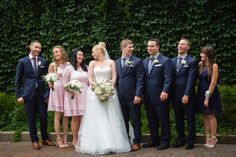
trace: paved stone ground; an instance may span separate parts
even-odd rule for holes
[[[155,148],[144,148],[139,151],[135,152],[124,153],[118,154],[100,155],[99,157],[235,157],[236,155],[236,145],[234,144],[218,144],[216,148],[212,149],[210,149],[204,148],[202,144],[196,144],[194,149],[190,150],[185,150],[185,147],[177,148],[168,148],[170,149],[160,151]],[[60,149],[57,147],[42,146],[41,150],[33,150],[31,147],[31,143],[29,142],[19,142],[15,143],[5,142],[0,142],[0,157],[89,157],[92,155],[83,154],[75,152],[73,147],[71,146],[68,148]]]

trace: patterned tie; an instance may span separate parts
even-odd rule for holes
[[[36,60],[35,56],[33,59],[32,57],[33,61],[33,68],[36,75],[38,74],[38,70]]]
[[[148,74],[150,74],[151,70],[152,70],[154,57],[151,57],[149,61],[148,68]]]
[[[178,57],[177,65],[176,68],[177,72],[178,72],[181,66],[181,63],[182,57]]]

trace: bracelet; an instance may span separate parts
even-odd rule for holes
[[[205,97],[210,98],[211,94],[211,93],[208,89],[205,93]]]

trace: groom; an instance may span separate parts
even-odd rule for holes
[[[132,120],[133,122],[134,132],[134,136],[133,143],[134,143],[131,148],[132,151],[136,151],[140,150],[141,146],[140,147],[141,137],[141,97],[143,93],[143,79],[144,75],[143,70],[144,72],[142,60],[132,55],[133,49],[133,42],[128,39],[124,39],[126,40],[122,40],[120,45],[122,53],[121,57],[115,61],[116,65],[117,73],[117,87],[118,95],[125,122],[127,132],[129,132],[129,116],[131,115]]]

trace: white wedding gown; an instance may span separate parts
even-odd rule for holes
[[[86,105],[85,114],[83,117],[78,135],[78,142],[76,146],[76,151],[78,152],[92,154],[107,154],[112,152],[116,153],[121,152],[130,152],[130,144],[128,136],[126,130],[125,125],[118,98],[116,91],[114,93],[107,102],[103,102],[99,101],[89,86],[87,93],[86,100]],[[103,67],[94,66],[94,72],[95,80],[98,82],[104,80],[111,80],[111,67],[107,66]]]

